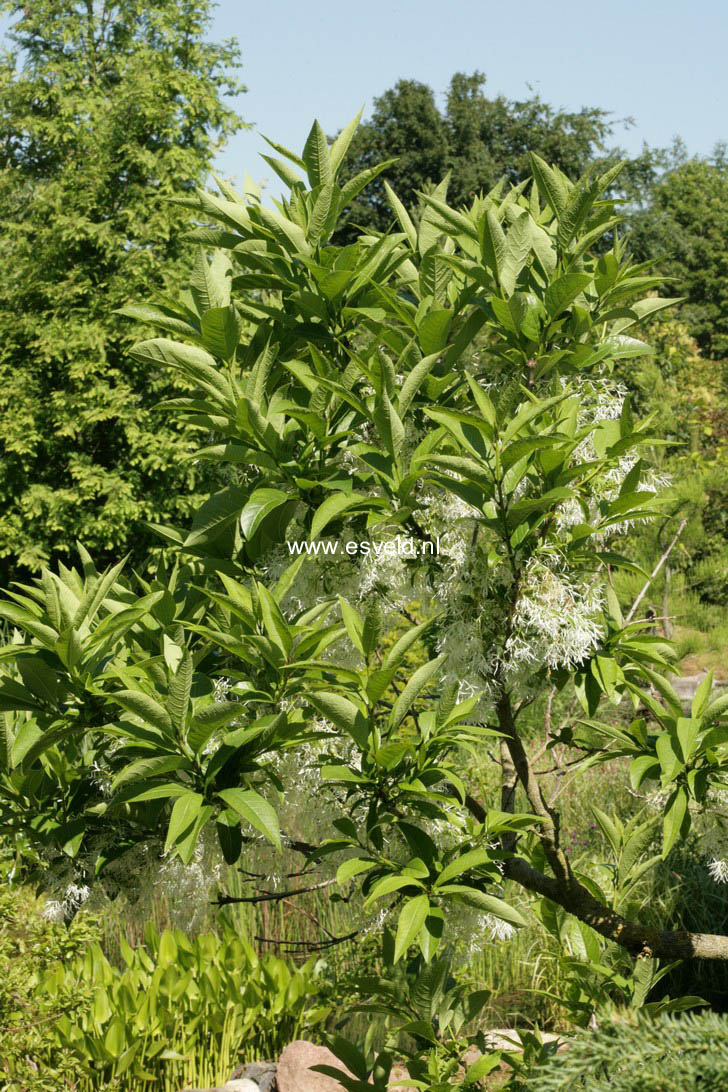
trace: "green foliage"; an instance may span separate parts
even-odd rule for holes
[[[169,200],[184,195],[207,174],[216,148],[240,123],[222,99],[236,88],[229,74],[239,58],[235,43],[211,44],[205,40],[210,5],[204,0],[164,0],[96,5],[42,0],[30,6],[4,0],[1,11],[14,18],[8,36],[16,51],[3,55],[0,76],[3,107],[0,122],[0,216],[6,271],[0,291],[0,506],[3,510],[0,559],[5,578],[38,569],[52,558],[67,557],[80,536],[99,560],[132,551],[137,562],[145,561],[151,540],[141,521],[171,519],[189,511],[189,496],[206,492],[210,484],[186,458],[191,448],[189,433],[158,413],[157,402],[175,392],[175,381],[157,368],[135,364],[128,352],[134,335],[113,311],[150,288],[177,292],[189,262],[189,212]]]
[[[58,961],[68,965],[83,955],[88,946],[98,939],[98,926],[82,914],[68,928],[42,917],[42,908],[28,890],[4,884],[0,894],[0,961],[4,970],[0,982],[0,1042],[3,1048],[0,1063],[0,1083],[7,1092],[52,1092],[62,1086],[61,1082],[73,1080],[77,1073],[77,1059],[71,1050],[60,1048],[54,1033],[55,1021],[61,1018],[70,1021],[78,1020],[91,1003],[91,989],[88,983],[77,979],[70,987],[61,987],[52,994],[42,989],[40,984]]]
[[[414,80],[400,80],[375,100],[371,119],[361,126],[352,142],[346,178],[393,155],[398,161],[387,170],[387,179],[408,209],[417,205],[417,195],[450,172],[449,194],[456,209],[505,179],[515,185],[531,176],[530,151],[538,154],[573,178],[580,177],[592,161],[602,155],[605,140],[612,134],[614,125],[600,108],[586,108],[574,113],[554,109],[536,95],[522,101],[510,101],[501,96],[490,98],[484,93],[485,76],[478,72],[471,74],[456,73],[449,84],[444,111],[438,109],[432,89]],[[348,241],[356,237],[352,224],[384,232],[393,221],[382,183],[376,182],[352,203],[339,234]]]
[[[394,1034],[412,1034],[410,1072],[423,1088],[448,1087],[470,1042],[465,1024],[479,1011],[466,984],[445,981],[450,922],[464,907],[477,913],[480,929],[523,929],[529,920],[505,885],[508,879],[540,897],[530,903],[554,936],[580,939],[586,959],[572,971],[576,1018],[600,1003],[593,986],[607,941],[665,958],[675,938],[621,918],[650,862],[648,825],[594,813],[609,849],[600,871],[572,858],[546,768],[525,747],[523,714],[537,698],[568,694],[565,720],[540,752],[574,771],[629,756],[635,789],[654,776],[669,796],[663,811],[663,857],[679,842],[727,768],[726,703],[703,686],[688,718],[664,675],[673,666],[667,644],[624,615],[609,578],[613,570],[642,571],[613,547],[612,536],[657,513],[657,483],[641,455],[661,441],[613,390],[616,367],[650,354],[639,326],[670,302],[653,296],[659,279],[632,263],[614,232],[618,219],[607,196],[620,168],[589,172],[576,183],[534,153],[531,182],[479,196],[464,210],[447,203],[447,180],[426,195],[416,222],[391,187],[386,192],[400,231],[359,235],[346,247],[332,243],[350,200],[383,169],[376,164],[345,183],[342,167],[355,122],[331,146],[315,122],[301,156],[274,144],[291,195],[267,209],[253,192],[198,190],[190,203],[202,225],[195,235],[215,256],[198,251],[188,296],[144,313],[165,335],[135,345],[134,360],[181,376],[186,392],[166,405],[205,436],[198,455],[223,467],[229,482],[199,505],[189,527],[159,527],[178,559],[175,569],[148,582],[97,572],[84,553],[84,573],[63,569],[10,592],[2,613],[19,631],[5,653],[0,694],[6,711],[2,817],[7,829],[39,847],[55,868],[70,858],[89,883],[130,846],[152,843],[188,863],[203,832],[214,825],[226,861],[236,863],[246,842],[295,843],[277,816],[296,758],[317,776],[317,795],[329,804],[334,835],[296,847],[308,864],[333,869],[344,898],[354,889],[386,922],[382,972],[363,1001],[386,1015]],[[324,533],[373,545],[375,572],[347,553],[336,561],[303,551],[292,561],[286,541],[315,542]],[[642,1004],[664,969],[650,963],[626,972],[608,966],[609,989]],[[464,777],[471,759],[498,746],[502,783],[478,800]],[[375,564],[402,531],[420,545],[420,557],[402,563],[404,592]],[[412,959],[421,960],[417,981],[433,985],[427,1004],[410,1004],[400,971]],[[340,1045],[353,1072],[385,1082],[386,1066]],[[454,531],[453,558],[436,557],[433,542]],[[634,708],[626,726],[613,713],[623,698]],[[396,637],[398,611],[411,627]]]
[[[3,892],[0,922],[0,950],[8,970],[0,987],[0,1030],[7,1089],[45,1092],[66,1077],[82,1092],[121,1087],[135,1092],[154,1080],[155,1086],[170,1091],[186,1085],[211,1085],[225,1082],[238,1062],[276,1056],[287,1042],[311,1033],[329,1014],[320,967],[313,959],[298,968],[273,955],[258,957],[247,943],[226,927],[220,936],[205,934],[191,939],[179,930],[158,932],[148,924],[143,944],[133,948],[121,940],[122,967],[111,965],[98,943],[98,924],[81,913],[68,928],[45,919],[32,899],[21,888]]]
[[[226,929],[221,938],[203,934],[191,940],[178,930],[159,933],[148,926],[144,945],[133,949],[122,941],[122,969],[111,966],[98,945],[91,945],[82,957],[68,966],[56,965],[44,978],[41,991],[54,999],[82,986],[92,994],[91,1008],[78,1019],[58,1018],[54,1033],[60,1048],[73,1054],[86,1081],[80,1087],[94,1089],[101,1083],[121,1076],[127,1089],[143,1088],[149,1080],[160,1081],[165,1089],[191,1083],[206,1085],[224,1083],[237,1062],[276,1056],[285,1044],[308,1033],[328,1015],[327,1005],[315,1004],[322,987],[314,959],[297,968],[273,955],[258,957],[246,942]]]
[[[587,1089],[591,1092],[669,1092],[700,1087],[708,1092],[721,1092],[728,1079],[728,1038],[725,1017],[712,1013],[682,1015],[679,1019],[665,1015],[655,1019],[623,1020],[602,1026],[596,1030],[577,1033],[570,1041],[568,1050],[531,1074],[528,1087],[538,1088],[540,1092]]]
[[[664,170],[657,177],[644,198],[644,207],[635,211],[631,218],[631,244],[639,257],[657,259],[662,271],[672,278],[676,292],[687,298],[680,313],[706,356],[716,359],[728,357],[728,328],[725,317],[728,310],[728,280],[725,268],[725,241],[728,222],[728,163],[725,147],[719,144],[712,157],[688,159],[682,146],[678,145]]]

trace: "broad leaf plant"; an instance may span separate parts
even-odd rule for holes
[[[615,363],[651,352],[638,335],[641,322],[673,301],[656,296],[659,280],[627,254],[607,192],[619,168],[573,182],[534,155],[530,183],[494,189],[461,209],[447,204],[447,178],[408,211],[387,184],[393,228],[340,247],[330,242],[346,208],[387,163],[338,182],[357,119],[331,143],[316,122],[300,156],[274,143],[267,161],[288,188],[288,196],[267,206],[251,185],[239,194],[225,180],[191,198],[199,250],[185,294],[125,308],[161,332],[132,350],[151,375],[171,369],[188,392],[166,406],[197,428],[201,443],[191,457],[218,463],[222,487],[204,502],[189,527],[158,527],[166,560],[150,583],[118,567],[99,574],[83,549],[81,570],[65,569],[8,591],[0,611],[11,636],[1,652],[0,813],[2,828],[42,869],[75,868],[89,882],[140,841],[190,861],[204,827],[215,828],[225,860],[234,864],[252,838],[282,845],[277,805],[287,792],[282,755],[315,765],[336,835],[301,850],[347,889],[356,884],[368,909],[385,911],[384,955],[391,972],[415,950],[433,997],[411,1004],[381,979],[377,1003],[422,1046],[409,1070],[418,1087],[451,1087],[449,1055],[432,1054],[454,1018],[435,1017],[446,996],[442,959],[451,911],[458,903],[518,929],[527,920],[504,889],[522,888],[541,920],[571,921],[588,941],[596,963],[605,939],[646,960],[728,959],[728,937],[655,929],[629,916],[629,886],[644,870],[649,837],[628,854],[625,827],[602,811],[597,818],[622,868],[617,882],[580,873],[561,837],[559,809],[543,772],[555,752],[573,773],[620,756],[634,788],[663,791],[663,857],[681,840],[728,766],[728,699],[714,699],[707,679],[687,715],[669,680],[670,650],[641,617],[624,617],[611,583],[614,571],[633,565],[618,544],[626,528],[656,512],[661,482],[650,468],[651,422],[636,420],[613,372]],[[565,722],[545,736],[540,760],[525,744],[524,712],[548,693],[573,695]],[[468,777],[469,758],[487,749],[501,768],[501,793],[481,799]],[[389,1070],[338,1040],[334,1047],[356,1078],[385,1088]],[[480,1005],[470,997],[456,1022],[458,1031]]]

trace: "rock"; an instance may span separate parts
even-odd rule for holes
[[[298,1040],[288,1045],[283,1051],[278,1062],[276,1076],[278,1092],[342,1092],[344,1086],[332,1077],[310,1070],[313,1065],[328,1065],[342,1070],[351,1076],[349,1072],[330,1050],[304,1040]]]
[[[521,1037],[518,1031],[512,1028],[500,1028],[498,1029],[491,1029],[485,1033],[485,1041],[489,1050],[519,1051],[522,1049],[521,1042]],[[544,1043],[559,1041],[558,1051],[565,1047],[565,1041],[562,1035],[549,1032],[541,1032],[541,1038]],[[480,1056],[480,1052],[474,1048],[466,1056],[467,1065],[472,1065]]]
[[[261,1086],[257,1084],[253,1079],[246,1078],[240,1079],[232,1079],[223,1086],[216,1086],[215,1088],[203,1090],[201,1089],[184,1089],[180,1092],[260,1092]],[[273,1087],[268,1084],[268,1088]]]
[[[230,1079],[229,1085],[236,1080],[247,1079],[255,1083],[260,1092],[275,1092],[276,1086],[276,1063],[260,1062],[244,1064],[236,1068]]]

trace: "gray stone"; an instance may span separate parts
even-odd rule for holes
[[[283,1051],[278,1062],[276,1077],[278,1092],[343,1092],[344,1086],[337,1080],[324,1074],[312,1071],[311,1067],[315,1065],[326,1065],[339,1069],[352,1076],[332,1052],[325,1048],[304,1040],[298,1040],[288,1045]]]
[[[236,1068],[231,1077],[229,1083],[238,1080],[247,1079],[255,1083],[260,1092],[276,1092],[276,1063],[264,1062],[246,1063]]]
[[[253,1080],[246,1077],[239,1079],[234,1079],[227,1082],[224,1087],[224,1092],[260,1092],[260,1086]]]

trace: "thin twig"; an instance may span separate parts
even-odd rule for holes
[[[647,592],[652,583],[677,543],[689,519],[683,518],[675,535],[665,551],[660,558],[645,584],[634,602],[625,620],[625,624],[628,624],[633,618],[637,608]]]
[[[250,896],[240,896],[218,895],[217,899],[211,902],[211,905],[221,906],[244,903],[253,904],[283,900],[290,897],[326,888],[336,883],[336,879],[332,878],[307,887],[277,892],[264,892],[258,895]]]
[[[356,930],[343,936],[320,941],[299,941],[284,939],[278,939],[255,934],[254,939],[260,942],[265,943],[294,952],[303,948],[309,951],[317,951],[326,950],[339,944],[347,942],[355,938],[358,934],[360,930]]]

